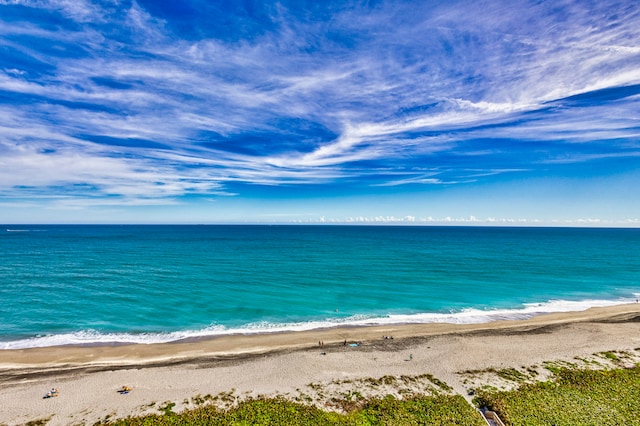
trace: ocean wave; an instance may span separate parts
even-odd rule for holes
[[[94,330],[86,330],[70,333],[48,335],[10,341],[0,342],[0,350],[74,345],[152,344],[237,334],[250,334],[303,331],[344,326],[366,326],[404,324],[419,324],[436,323],[467,324],[486,323],[502,320],[526,319],[539,315],[557,312],[572,312],[581,311],[594,307],[603,307],[635,302],[640,295],[634,292],[634,298],[613,300],[584,300],[580,301],[556,300],[540,303],[527,303],[516,309],[491,309],[485,310],[473,308],[464,309],[456,312],[442,313],[392,314],[382,316],[356,315],[339,319],[290,323],[257,322],[231,328],[220,325],[214,325],[198,330],[189,330],[164,333],[104,333]]]

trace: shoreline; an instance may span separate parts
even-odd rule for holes
[[[259,396],[293,395],[307,390],[310,383],[330,384],[342,380],[355,381],[370,377],[430,374],[450,385],[456,393],[466,395],[466,386],[460,375],[462,371],[518,367],[559,360],[569,361],[606,351],[627,351],[640,354],[640,304],[635,303],[571,312],[546,314],[523,320],[509,320],[478,324],[448,324],[440,323],[361,327],[357,326],[282,333],[222,336],[189,342],[103,346],[67,346],[6,350],[0,351],[0,424],[15,425],[50,417],[48,425],[91,424],[108,416],[123,417],[158,411],[157,405],[165,401],[177,402],[176,410],[190,408],[188,400],[198,395],[214,395],[233,390],[240,396]],[[60,389],[60,397],[42,400],[43,393],[54,387]],[[119,395],[116,390],[126,384],[134,389],[127,395]],[[344,346],[345,340],[348,344],[358,342],[358,346]]]
[[[141,366],[147,363],[155,363],[169,359],[196,360],[201,357],[232,357],[244,355],[260,355],[275,352],[317,348],[319,340],[328,345],[338,345],[346,341],[350,343],[360,341],[379,340],[381,336],[392,336],[396,339],[415,338],[453,334],[513,332],[525,332],[536,328],[558,324],[600,320],[622,320],[640,314],[640,303],[629,303],[602,307],[594,307],[581,311],[555,312],[538,315],[525,319],[509,319],[480,323],[461,324],[447,323],[404,323],[384,325],[349,325],[300,331],[281,331],[266,333],[234,334],[197,337],[163,343],[95,343],[0,350],[0,371],[13,368],[35,368],[45,365],[49,367],[64,365],[121,363],[125,365],[134,360]]]
[[[634,297],[614,300],[605,299],[565,300],[552,300],[536,303],[523,303],[521,308],[497,308],[489,309],[469,308],[447,313],[441,312],[426,312],[410,314],[399,314],[365,319],[354,316],[336,323],[330,319],[288,324],[273,323],[271,327],[262,327],[240,326],[228,329],[222,326],[220,330],[198,329],[191,329],[160,332],[137,333],[119,332],[101,332],[90,330],[69,331],[57,334],[18,338],[0,342],[0,353],[7,350],[60,347],[111,346],[167,344],[188,343],[225,337],[252,335],[275,335],[285,333],[312,332],[322,330],[379,327],[393,327],[401,325],[418,326],[436,324],[464,325],[469,324],[485,324],[503,321],[525,320],[549,314],[560,314],[584,311],[593,307],[609,307],[637,303],[640,293],[633,293]]]

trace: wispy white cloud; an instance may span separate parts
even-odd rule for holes
[[[580,163],[590,161],[617,158],[629,158],[640,157],[640,149],[633,151],[629,151],[618,153],[609,153],[587,154],[567,154],[543,161],[541,163],[554,164],[561,164]]]
[[[465,184],[498,175],[535,172],[540,164],[565,164],[603,159],[636,158],[638,94],[573,106],[560,102],[564,98],[598,90],[640,84],[637,66],[640,56],[640,12],[622,2],[602,2],[587,6],[575,1],[515,4],[506,1],[441,3],[432,7],[392,2],[371,8],[356,4],[336,8],[329,19],[312,19],[284,3],[265,6],[270,28],[245,38],[227,39],[203,32],[201,37],[186,36],[171,26],[170,18],[156,16],[135,1],[130,3],[59,0],[0,0],[0,7],[19,5],[51,11],[76,24],[56,27],[0,19],[0,44],[25,61],[9,60],[0,71],[0,89],[16,100],[2,105],[0,148],[7,155],[1,160],[0,189],[5,197],[20,195],[23,187],[85,198],[102,195],[124,200],[178,199],[185,194],[225,194],[227,184],[300,185],[360,181],[363,188],[398,187],[408,184]],[[292,119],[311,123],[324,131],[302,128],[297,134],[287,127]],[[431,169],[428,173],[411,172],[420,165]],[[154,146],[137,146],[132,139],[147,141]],[[545,148],[529,149],[531,143],[546,143]],[[497,139],[510,141],[499,147],[489,141]],[[481,167],[471,170],[471,156]],[[46,64],[45,71],[32,64]]]
[[[19,5],[32,8],[50,10],[59,12],[77,22],[86,22],[102,20],[102,9],[96,4],[88,0],[0,0],[0,5]]]

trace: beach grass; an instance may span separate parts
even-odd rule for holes
[[[247,399],[230,408],[224,409],[204,402],[197,408],[175,413],[171,410],[174,404],[166,403],[161,406],[158,414],[116,420],[110,419],[98,424],[124,426],[153,425],[363,425],[486,425],[481,416],[461,395],[438,393],[434,395],[415,395],[409,398],[401,399],[391,396],[380,398],[361,399],[343,414],[324,410],[313,405],[299,403],[283,397]],[[640,366],[604,369],[589,369],[561,366],[551,363],[552,376],[548,380],[531,383],[520,381],[520,387],[506,391],[488,387],[479,390],[474,402],[480,407],[496,412],[507,425],[567,425],[640,425]]]
[[[620,425],[640,425],[640,366],[601,370],[562,367],[554,369],[551,380],[541,382],[524,384],[512,391],[481,390],[475,400],[477,404],[496,412],[507,425],[545,425],[568,426],[581,425],[585,426]]]
[[[162,414],[134,417],[101,423],[120,426],[165,425],[312,425],[347,425],[351,426],[380,425],[447,425],[480,426],[486,425],[479,414],[459,395],[434,395],[400,400],[393,397],[368,400],[359,408],[345,414],[325,411],[317,407],[290,401],[283,398],[266,398],[247,400],[228,410],[223,410],[211,405],[204,406],[178,413],[174,413],[164,409]]]

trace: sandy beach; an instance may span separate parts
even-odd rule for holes
[[[48,425],[91,424],[101,419],[156,412],[167,402],[175,403],[174,412],[194,406],[194,397],[227,393],[239,398],[262,395],[271,396],[281,395],[293,399],[305,395],[319,403],[318,388],[330,392],[344,386],[358,387],[367,378],[431,375],[452,387],[454,392],[466,396],[471,384],[463,372],[539,365],[546,361],[574,361],[605,351],[623,351],[640,357],[640,313],[640,304],[629,304],[577,312],[542,315],[526,320],[513,320],[471,325],[431,324],[336,328],[303,332],[228,336],[196,341],[153,345],[133,345],[58,347],[0,351],[0,424],[17,425],[40,419],[49,419]],[[42,397],[52,388],[59,389],[59,396],[46,399]],[[126,395],[116,392],[125,384],[133,390]]]

